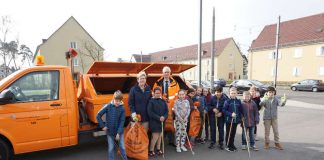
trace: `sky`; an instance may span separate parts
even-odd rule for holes
[[[132,54],[148,54],[154,52],[180,47],[197,44],[199,39],[199,0],[94,0],[90,1],[82,0],[57,0],[53,1],[37,0],[0,0],[0,16],[9,16],[13,22],[10,35],[12,39],[18,37],[21,43],[26,44],[34,52],[43,39],[46,39],[62,25],[69,17],[74,16],[77,20],[88,32],[105,50],[105,60],[111,61],[115,61],[119,58],[129,61]],[[281,21],[285,21],[321,13],[324,13],[324,0],[214,0],[203,0],[202,29],[202,42],[209,42],[212,38],[212,14],[213,6],[215,9],[215,40],[233,37],[244,55],[253,41],[258,35],[262,30],[265,25],[277,23],[279,14],[281,17]]]

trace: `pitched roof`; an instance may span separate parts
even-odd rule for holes
[[[296,45],[317,43],[320,42],[324,42],[324,13],[320,14],[309,16],[280,23],[280,36],[279,43],[280,47],[292,46]],[[277,24],[272,24],[264,27],[257,39],[253,41],[251,45],[249,50],[251,51],[275,48],[276,34],[276,30]]]
[[[192,45],[178,48],[174,48],[169,50],[161,51],[149,54],[151,55],[151,61],[154,62],[159,62],[164,61],[162,62],[179,61],[197,59],[198,45],[196,44],[197,45]],[[216,51],[215,56],[219,56],[223,51],[224,49],[233,38],[225,38],[227,39],[223,39],[215,41],[215,45]],[[202,55],[202,58],[210,57],[211,55],[211,46],[212,42],[205,42],[207,43],[202,43],[202,52],[207,53]]]
[[[97,45],[101,48],[100,49],[104,50],[104,48],[100,46],[97,42],[87,31],[88,30],[85,30],[79,22],[72,16],[67,20],[67,21],[62,24],[64,25],[62,25],[50,36],[48,37],[50,38],[44,39],[43,38],[43,43],[37,46],[36,50],[34,54],[33,60],[34,60],[39,49],[41,45],[45,44],[47,41],[49,39],[55,35],[55,33],[63,27],[68,21],[73,20],[83,29],[86,34],[88,34],[91,39],[93,39],[93,40],[96,44]]]
[[[142,62],[151,62],[151,55],[142,55]],[[132,58],[133,56],[136,62],[141,62],[141,54],[134,54],[133,53]]]

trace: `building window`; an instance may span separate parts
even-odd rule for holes
[[[319,56],[324,56],[324,46],[321,46],[317,48],[316,51],[316,55]]]
[[[301,48],[296,48],[294,54],[294,58],[298,58],[302,57],[302,55],[303,49]]]
[[[79,66],[79,62],[77,58],[73,58],[73,65],[75,66]]]
[[[72,41],[70,43],[70,48],[78,49],[77,48],[77,43]]]
[[[229,64],[229,69],[232,70],[233,68],[233,64]]]
[[[207,66],[209,66],[209,60],[207,60]]]
[[[205,50],[203,50],[202,53],[203,56],[207,54],[207,51]]]
[[[167,58],[167,56],[163,56],[162,59],[164,62]]]
[[[270,52],[268,56],[270,60],[271,59],[273,60],[276,59],[276,53],[277,52],[274,51]],[[279,50],[278,59],[281,59],[282,57],[282,55],[280,51]]]
[[[296,76],[300,76],[301,72],[300,74],[301,71],[300,68],[296,67],[294,67],[293,70],[292,75],[296,77]]]
[[[320,67],[319,75],[322,76],[324,76],[324,66]]]

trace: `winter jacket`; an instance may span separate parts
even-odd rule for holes
[[[256,103],[258,110],[261,110],[261,106],[259,105],[261,101],[260,97],[255,97],[251,99]]]
[[[244,123],[245,127],[255,127],[255,125],[259,123],[259,114],[258,109],[256,103],[252,100],[248,101],[243,101],[242,104],[243,115],[244,119]]]
[[[152,94],[150,86],[146,85],[143,92],[141,89],[138,85],[136,85],[132,87],[129,93],[128,100],[128,104],[131,111],[131,113],[137,112],[136,113],[136,114],[140,114],[142,123],[143,122],[147,122],[149,120],[147,112],[147,107],[148,103],[152,96]]]
[[[278,97],[274,96],[273,98],[268,98],[267,100],[263,100],[260,102],[260,106],[264,106],[265,110],[264,108],[264,112],[263,119],[266,120],[277,119],[278,114],[277,111],[278,106],[284,106],[285,104],[285,102],[281,102],[281,101]]]
[[[181,100],[179,99],[175,101],[174,107],[174,111],[176,116],[176,120],[179,120],[181,117],[184,121],[188,121],[188,119],[190,112],[190,106],[189,101],[185,99],[186,100]]]
[[[151,132],[160,132],[162,131],[162,127],[160,119],[160,118],[162,115],[165,119],[166,120],[168,116],[168,107],[166,101],[160,98],[151,98],[148,104],[149,123],[149,127]]]
[[[108,103],[110,104],[105,105],[98,113],[96,117],[100,127],[102,128],[107,127],[108,129],[108,130],[107,134],[111,136],[116,136],[117,132],[120,135],[124,134],[123,133],[123,128],[125,120],[125,110],[123,105],[122,104],[117,107],[112,103]],[[102,119],[102,117],[105,113],[106,122],[105,123]]]
[[[176,95],[180,89],[180,87],[177,81],[170,76],[169,79],[168,91],[168,95],[166,95],[166,98],[169,99],[174,99]],[[162,76],[161,78],[157,80],[154,84],[153,89],[158,86],[161,87],[162,91],[162,94],[166,94],[166,91],[164,89],[164,77]]]
[[[224,103],[223,109],[223,113],[225,116],[226,123],[231,123],[232,115],[233,112],[235,112],[236,116],[233,121],[233,123],[239,123],[241,122],[242,112],[243,114],[242,108],[242,104],[240,100],[236,98],[234,99],[231,98],[227,100]]]
[[[222,112],[225,101],[229,99],[225,94],[222,94],[222,95],[219,100],[216,95],[212,97],[210,105],[208,109],[209,113],[213,115],[214,115],[213,109],[215,108],[218,109],[219,112]]]

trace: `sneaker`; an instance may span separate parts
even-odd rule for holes
[[[224,150],[224,146],[221,144],[218,146],[220,150]]]
[[[246,145],[242,145],[242,150],[246,150],[247,148],[247,146]]]
[[[200,144],[204,144],[205,142],[205,140],[204,139],[200,139]]]
[[[254,151],[258,151],[259,150],[255,145],[250,148],[254,150]]]
[[[208,148],[210,149],[214,149],[215,148],[214,143],[211,143]]]
[[[187,148],[185,146],[181,146],[181,150],[185,152],[187,151]]]
[[[232,149],[234,149],[234,151],[238,151],[237,150],[236,146],[233,145]]]
[[[181,153],[181,151],[180,147],[176,147],[176,152]]]
[[[231,148],[227,147],[224,149],[229,152],[234,152],[235,151],[234,148],[230,147]]]

